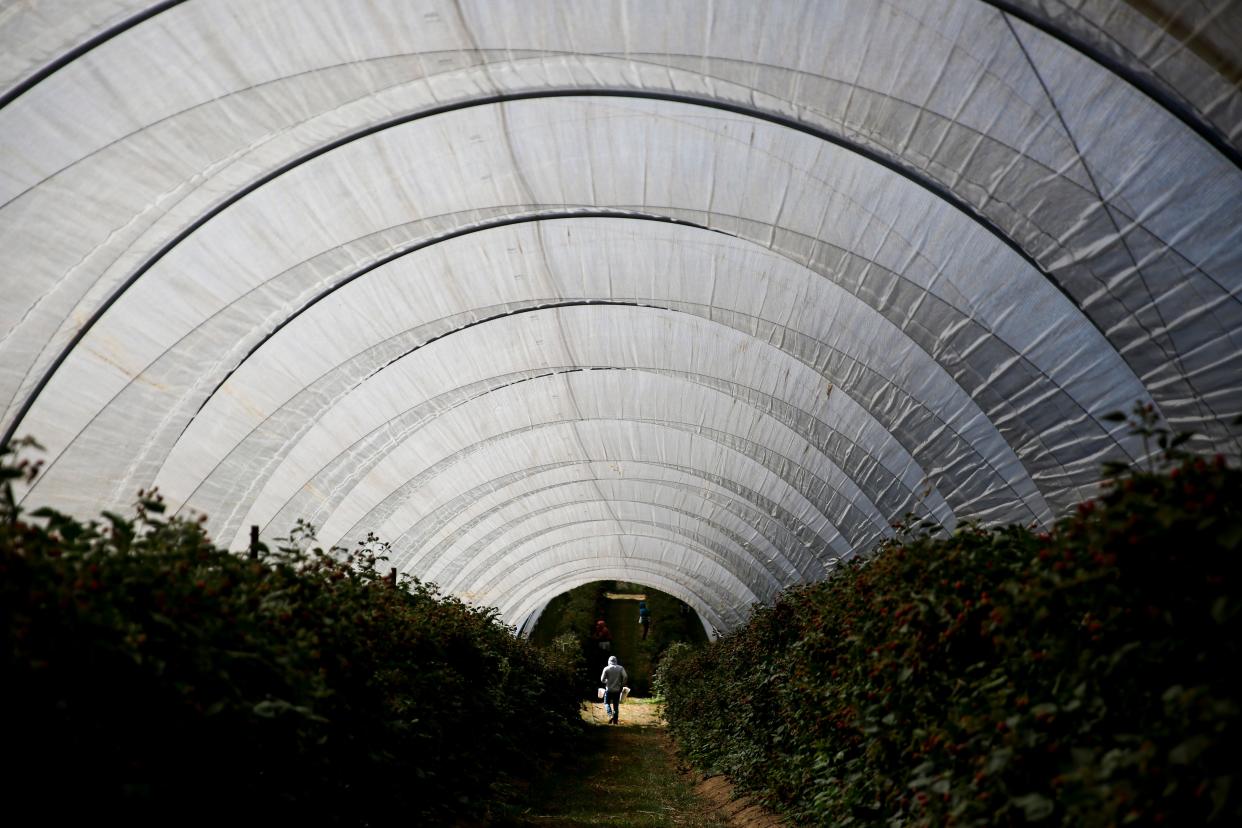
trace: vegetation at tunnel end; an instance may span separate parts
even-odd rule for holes
[[[1242,819],[1239,728],[1239,553],[1242,549],[1242,472],[1216,459],[1177,457],[1175,442],[1160,438],[1168,462],[1160,468],[1114,472],[1098,498],[1084,502],[1047,532],[1016,526],[989,529],[963,524],[950,537],[902,536],[820,583],[790,589],[772,607],[756,608],[748,624],[699,651],[681,651],[666,660],[659,677],[668,719],[682,750],[700,767],[728,775],[801,823],[833,825],[1060,825],[1069,826],[1238,824]]]
[[[15,502],[13,484],[34,474],[38,466],[6,456],[0,467],[0,614],[3,630],[3,724],[10,809],[25,801],[54,822],[71,815],[124,815],[129,824],[204,824],[224,817],[247,824],[269,818],[318,824],[444,824],[493,816],[517,792],[535,757],[563,750],[581,730],[573,651],[534,648],[498,622],[495,611],[468,606],[415,579],[393,584],[378,571],[387,546],[372,539],[352,551],[315,549],[304,526],[277,549],[252,560],[214,547],[198,522],[164,517],[159,495],[142,496],[135,519],[109,514],[87,524],[47,509],[24,514]]]

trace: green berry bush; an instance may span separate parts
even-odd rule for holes
[[[702,649],[667,659],[659,679],[670,725],[684,753],[703,769],[728,775],[804,825],[1233,825],[1242,823],[1240,622],[1239,555],[1242,538],[1242,473],[1217,459],[1181,459],[1164,469],[1127,472],[1104,483],[1101,497],[1083,503],[1046,533],[1018,526],[988,529],[967,523],[948,537],[902,536],[820,583],[790,589],[771,607],[755,609],[748,624]]]
[[[0,468],[0,628],[5,636],[0,679],[8,808],[29,804],[51,825],[74,816],[121,816],[130,824],[252,823],[274,819],[322,825],[448,824],[494,816],[531,772],[531,758],[562,750],[579,726],[574,653],[533,647],[498,622],[494,610],[470,607],[417,580],[391,581],[376,570],[387,548],[372,539],[353,551],[314,549],[304,526],[277,549],[251,558],[216,548],[197,522],[163,517],[159,495],[143,495],[134,519],[113,514],[85,523],[50,510],[21,513],[12,486],[36,467],[10,458]]]

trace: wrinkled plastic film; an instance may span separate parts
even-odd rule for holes
[[[352,545],[371,531],[393,542],[393,563],[523,622],[568,585],[611,576],[667,586],[722,630],[788,585],[824,576],[835,561],[874,546],[905,514],[950,529],[962,518],[1046,523],[1093,490],[1101,460],[1136,457],[1141,448],[1104,414],[1150,400],[1172,427],[1197,432],[1194,449],[1240,455],[1235,418],[1242,410],[1242,175],[1222,147],[1238,147],[1237,6],[1207,3],[1156,18],[1120,2],[1081,3],[952,1],[611,4],[326,0],[158,4],[64,1],[16,7],[0,22],[0,81],[11,93],[0,117],[0,242],[7,252],[0,315],[0,405],[6,425],[47,445],[48,470],[25,499],[87,515],[127,505],[137,489],[157,485],[182,513],[205,512],[214,537],[241,549],[254,523],[271,540],[305,517],[326,544]]]

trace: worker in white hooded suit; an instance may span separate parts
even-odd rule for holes
[[[618,724],[619,706],[622,696],[622,691],[628,677],[624,668],[620,665],[616,656],[609,656],[608,664],[601,673],[601,681],[604,685],[605,693],[605,708],[611,724]]]

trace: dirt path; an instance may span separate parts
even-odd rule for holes
[[[650,654],[640,645],[641,637],[641,628],[638,624],[638,602],[629,600],[610,600],[607,605],[605,617],[613,638],[612,655],[616,655],[628,671],[631,685],[642,689],[648,687],[651,669]]]
[[[619,725],[623,727],[664,727],[659,705],[646,699],[630,699],[620,705]],[[603,701],[595,703],[584,703],[582,709],[582,719],[597,725],[607,726],[608,718]]]
[[[638,828],[677,826],[684,828],[779,828],[781,823],[745,801],[733,800],[731,787],[720,777],[703,780],[679,769],[657,702],[634,698],[621,706],[619,726],[608,726],[602,703],[583,703],[582,717],[595,726],[588,728],[582,751],[553,776],[531,790],[530,804],[521,815],[501,824],[527,826],[624,826]]]

